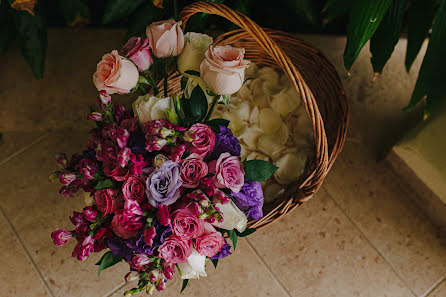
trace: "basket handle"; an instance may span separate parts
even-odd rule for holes
[[[328,164],[328,144],[322,117],[313,94],[297,69],[290,59],[282,50],[265,32],[262,28],[242,13],[237,12],[225,5],[208,2],[199,1],[186,6],[180,13],[180,19],[183,23],[183,28],[185,27],[188,20],[191,16],[197,13],[204,13],[218,15],[225,18],[241,28],[253,37],[262,48],[271,56],[284,72],[298,91],[305,106],[309,117],[313,123],[313,133],[316,147],[317,161],[316,168],[303,184],[301,190],[307,193],[313,193],[320,187],[327,172]],[[314,180],[319,181],[314,184]]]

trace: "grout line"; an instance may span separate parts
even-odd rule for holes
[[[118,286],[110,292],[103,296],[105,297],[109,297],[116,293],[116,292],[124,287],[124,286],[128,283],[124,282]]]
[[[10,221],[7,217],[3,210],[4,209],[0,207],[0,216],[2,216],[5,220],[10,230],[22,248],[26,256],[30,262],[33,267],[35,271],[38,275],[42,283],[50,295],[51,296],[55,297],[54,293],[53,293],[48,284],[45,280],[44,277],[38,268],[36,264],[31,256],[29,252],[26,248],[22,240],[16,231],[14,227]]]
[[[332,196],[332,195],[328,193],[327,189],[324,188],[324,191],[327,195],[334,203],[338,208],[350,222],[359,232],[364,238],[377,252],[384,260],[390,267],[396,275],[404,284],[407,287],[414,297],[418,296],[416,293],[400,275],[392,264],[381,252],[371,241],[364,233],[356,223],[348,216],[346,212],[340,205]]]
[[[22,153],[30,148],[34,145],[38,143],[48,136],[50,133],[45,132],[45,133],[40,136],[29,144],[16,151],[4,159],[0,161],[0,166],[1,166]]]
[[[430,288],[422,295],[419,297],[428,297],[441,285],[445,282],[446,284],[446,275],[441,278],[435,283],[433,284],[431,288]]]
[[[252,244],[248,239],[249,238],[244,238],[248,244],[251,250],[260,261],[266,268],[271,275],[272,277],[288,297],[292,297],[292,296],[282,283],[276,276],[271,269],[260,255],[253,245]]]

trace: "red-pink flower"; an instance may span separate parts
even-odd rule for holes
[[[122,187],[122,189],[123,195],[126,200],[131,199],[135,200],[139,203],[143,202],[144,198],[146,197],[145,194],[145,180],[139,177],[134,177],[130,176],[124,183]]]
[[[125,148],[121,150],[118,155],[118,164],[122,167],[128,166],[127,165],[130,160],[131,155],[132,153],[130,148]]]
[[[64,229],[59,228],[57,229],[51,233],[51,236],[53,240],[55,245],[60,246],[62,246],[66,244],[68,240],[72,238],[73,236],[72,232],[68,231]]]
[[[116,160],[112,161],[105,161],[103,164],[103,170],[106,176],[111,177],[115,180],[118,181],[123,181],[127,179],[129,173],[129,169],[122,168]]]
[[[102,162],[106,161],[115,160],[117,159],[118,150],[116,145],[111,140],[107,140],[101,142],[96,152],[96,156],[97,160]]]
[[[97,162],[91,159],[83,159],[74,167],[79,170],[79,173],[89,180],[92,180],[98,168]]]
[[[124,200],[122,196],[123,195],[118,195],[119,191],[118,189],[106,189],[102,190],[98,190],[94,192],[96,206],[101,213],[105,215],[113,213],[118,210],[122,208],[124,204]]]
[[[188,239],[197,238],[203,233],[204,229],[204,221],[198,217],[201,211],[201,207],[197,202],[192,202],[185,207],[177,210],[173,213],[172,226],[172,232],[180,238]]]
[[[211,128],[207,125],[201,123],[197,123],[192,125],[188,132],[192,132],[193,140],[194,141],[190,142],[188,147],[191,153],[196,153],[203,158],[205,158],[208,152],[212,151],[215,145],[215,135]]]
[[[175,264],[173,263],[163,262],[162,267],[163,265],[163,272],[165,277],[170,280],[174,278],[173,277],[175,272]]]
[[[94,210],[92,206],[87,206],[83,208],[82,215],[84,219],[88,221],[93,222],[97,216],[97,211]]]
[[[150,50],[149,39],[144,39],[140,37],[131,37],[127,42],[121,50],[120,49],[119,55],[125,56],[129,59],[133,61],[133,62],[137,67],[139,72],[142,72],[148,69],[153,63],[153,59]]]
[[[219,188],[227,188],[236,193],[240,191],[244,183],[244,174],[245,174],[243,166],[238,156],[233,156],[228,153],[222,153],[217,160],[214,160],[208,163],[210,173],[215,173],[213,178],[215,185]]]
[[[130,173],[136,176],[142,174],[142,170],[145,166],[149,164],[150,163],[145,161],[143,156],[139,154],[138,155],[132,154],[131,153],[130,159],[131,163],[130,168]]]
[[[154,239],[156,235],[156,231],[155,227],[152,226],[144,230],[144,241],[147,245],[151,247],[153,244],[153,239]]]
[[[91,252],[94,252],[94,240],[92,236],[88,236],[83,239],[84,240],[79,240],[74,250],[73,251],[72,256],[76,258],[81,261],[82,261],[86,260],[89,256]]]
[[[126,147],[128,139],[129,139],[130,135],[130,133],[125,129],[119,128],[117,129],[116,130],[116,140],[119,148],[123,148]]]
[[[166,226],[170,226],[171,222],[171,215],[170,210],[171,210],[170,206],[166,205],[159,205],[158,208],[157,216],[159,221],[161,225]]]
[[[68,163],[68,159],[66,154],[64,153],[58,153],[57,155],[56,153],[55,159],[58,165],[63,169],[65,169],[67,167]]]
[[[222,248],[226,243],[221,233],[216,231],[214,227],[210,223],[205,223],[205,227],[206,231],[203,235],[196,240],[195,247],[198,253],[204,256],[211,257],[215,256]]]
[[[181,162],[180,177],[183,183],[182,186],[188,188],[196,188],[200,184],[200,180],[205,177],[208,173],[208,166],[203,160],[201,156],[195,153],[193,153]]]
[[[91,120],[101,122],[103,122],[104,118],[103,119],[103,114],[99,112],[93,112],[87,116],[87,120]]]
[[[123,214],[121,213],[117,213],[113,218],[110,227],[115,234],[124,239],[127,239],[136,236],[138,231],[136,230],[127,230],[126,227],[125,223],[123,223]]]
[[[120,124],[120,128],[122,128],[127,130],[130,132],[131,132],[137,129],[137,127],[138,117],[132,117],[134,118],[127,119],[123,119]]]
[[[75,173],[73,172],[67,171],[63,171],[59,173],[59,179],[60,183],[64,185],[68,185],[73,182],[77,178]]]
[[[193,249],[191,240],[182,239],[177,236],[172,235],[164,241],[164,243],[160,246],[158,250],[160,257],[164,259],[167,263],[182,263],[186,262],[188,257],[192,254]]]

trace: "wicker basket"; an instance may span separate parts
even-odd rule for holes
[[[245,57],[260,66],[270,66],[285,73],[298,92],[313,126],[313,130],[315,149],[314,158],[307,163],[305,172],[300,179],[288,186],[284,196],[264,206],[264,218],[248,222],[250,227],[259,229],[268,225],[289,213],[304,202],[310,199],[321,186],[330,168],[343,147],[349,119],[348,104],[339,78],[334,68],[318,50],[306,44],[292,35],[280,31],[268,29],[263,29],[243,14],[234,11],[225,5],[208,2],[196,2],[182,9],[180,16],[184,28],[189,18],[196,13],[203,13],[219,15],[227,19],[241,28],[221,35],[213,43],[217,45],[224,45],[228,44],[236,47],[245,48],[246,52]],[[169,76],[168,85],[168,94],[181,93],[180,79],[177,73],[173,73]],[[162,81],[158,87],[163,88]]]

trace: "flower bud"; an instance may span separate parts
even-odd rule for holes
[[[102,103],[106,105],[110,104],[111,102],[111,96],[107,94],[108,93],[104,90],[103,90],[99,92],[99,98]]]
[[[140,292],[141,291],[137,288],[132,288],[134,289],[131,289],[125,292],[124,295],[126,297],[133,296]]]
[[[161,154],[159,154],[155,156],[153,161],[153,165],[156,167],[160,167],[164,162],[168,160],[168,159],[165,155]]]
[[[161,128],[159,132],[159,136],[163,137],[161,138],[166,138],[174,134],[175,132],[175,130],[164,127],[162,128]]]
[[[63,169],[65,169],[67,167],[68,161],[67,157],[65,153],[58,153],[55,157],[55,159],[58,165]]]
[[[205,212],[198,215],[199,219],[203,220],[208,218],[209,216],[209,214]]]
[[[151,271],[150,272],[148,276],[149,281],[153,283],[156,282],[159,276],[159,271],[156,269],[155,269]]]
[[[147,284],[146,287],[146,293],[150,295],[152,295],[155,289],[155,286],[151,284]]]
[[[183,135],[183,140],[187,142],[193,142],[195,138],[195,132],[190,130],[186,131]]]
[[[139,280],[139,273],[135,271],[132,271],[128,273],[125,276],[125,281],[127,282],[132,281]]]
[[[77,178],[75,172],[63,171],[59,173],[59,180],[61,184],[65,185],[65,186],[70,184]]]
[[[84,218],[88,221],[92,222],[96,219],[97,215],[97,211],[93,210],[94,209],[90,206],[88,206],[83,209],[82,214],[83,218]]]
[[[103,119],[103,114],[98,112],[93,112],[87,116],[87,120],[91,120],[99,122],[103,122],[104,118]]]
[[[212,217],[207,218],[206,221],[212,224],[213,223],[216,221],[215,217],[211,216]]]
[[[172,123],[177,125],[179,123],[179,119],[178,115],[175,110],[171,109],[172,108],[168,108],[164,110],[165,116],[168,121]]]
[[[158,291],[162,291],[165,290],[166,286],[167,279],[163,278],[162,277],[156,286],[156,288]]]

